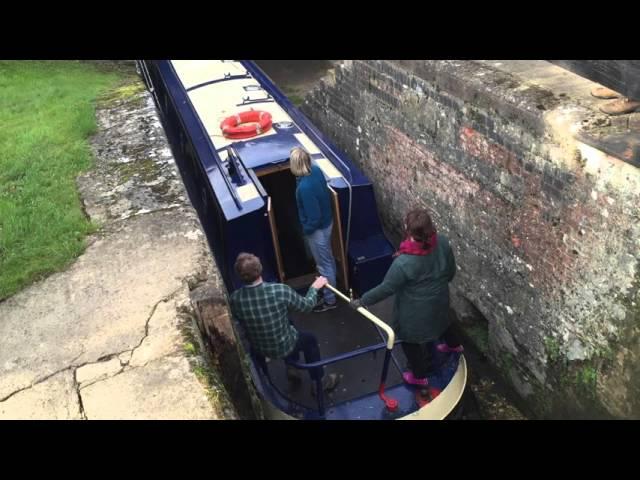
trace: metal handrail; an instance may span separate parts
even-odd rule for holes
[[[387,348],[387,344],[383,342],[384,343],[375,344],[331,357],[312,363],[305,363],[294,361],[287,361],[286,363],[299,369],[307,370],[313,368],[322,367],[328,365],[360,356],[368,353],[373,352]],[[397,345],[403,342],[399,340],[393,345]]]
[[[226,173],[222,162],[209,136],[207,131],[202,122],[188,94],[185,94],[185,99],[184,103],[188,103],[194,115],[194,119],[200,128],[203,134],[203,138],[211,150],[212,156],[221,175],[233,200],[239,210],[243,209],[242,202]],[[146,65],[146,61],[141,61],[141,66],[143,70],[143,76],[149,79],[149,84],[147,87],[155,99],[158,110],[162,113],[162,109],[149,73]],[[165,94],[174,105],[176,112],[179,112],[174,100],[173,95],[170,95],[167,87]],[[179,79],[171,62],[167,61],[170,68],[174,75]],[[178,119],[182,124],[181,114],[178,114]],[[187,92],[183,85],[183,91]],[[187,131],[183,124],[183,130]]]
[[[221,82],[230,81],[228,80],[248,79],[252,78],[248,71],[243,75],[231,75],[225,74],[224,78],[207,81],[197,84],[186,89],[187,92],[190,92],[196,89],[213,84]]]
[[[214,160],[222,178],[225,183],[230,194],[236,206],[239,210],[243,210],[243,203],[239,197],[224,168],[223,162],[219,156],[206,128],[205,127],[186,89],[183,85],[182,87],[185,92],[185,101],[190,107],[194,115],[194,119],[200,128],[201,132],[203,133],[203,137],[202,137],[209,147]],[[169,65],[175,76],[179,79],[179,77],[172,64],[169,61]]]
[[[156,102],[158,110],[160,110],[160,104],[157,96],[155,91],[155,87],[151,79],[145,60],[141,60],[140,65],[143,77],[146,81],[148,90],[153,96]]]
[[[387,335],[387,349],[392,350],[395,343],[395,334],[392,328],[387,324],[381,320],[364,307],[360,307],[356,310],[376,325],[383,329]],[[349,298],[341,292],[332,286],[327,283],[326,288],[327,288],[347,302],[351,302]]]
[[[363,348],[339,355],[320,361],[309,364],[298,364],[298,362],[286,362],[290,365],[299,368],[308,368],[319,367],[375,351],[386,347],[384,362],[378,392],[379,396],[389,411],[394,411],[398,409],[399,403],[396,399],[389,397],[385,394],[385,386],[392,350],[396,343],[393,329],[373,314],[363,307],[359,307],[357,311],[387,333],[387,342]],[[324,400],[320,378],[316,380],[318,409],[320,415],[324,417]],[[348,297],[331,285],[327,284],[324,286],[333,292],[345,301],[350,302]]]

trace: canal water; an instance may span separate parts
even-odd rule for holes
[[[333,61],[323,60],[261,60],[256,62],[289,98],[295,105],[299,105],[302,101],[304,97],[331,68],[334,68],[335,64]]]
[[[504,381],[493,367],[484,354],[467,342],[465,346],[465,356],[469,365],[468,388],[464,400],[464,414],[463,419],[475,420],[479,419],[494,420],[526,420],[527,418],[517,406],[524,407],[513,391]],[[314,88],[322,77],[328,74],[329,70],[337,66],[337,62],[328,60],[260,60],[256,62],[271,79],[289,98],[296,105],[300,105],[303,101],[305,95]]]

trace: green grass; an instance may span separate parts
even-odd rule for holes
[[[115,85],[119,75],[97,69],[91,64],[69,61],[0,61],[0,301],[26,285],[66,266],[84,250],[84,238],[94,228],[83,214],[75,183],[76,176],[93,164],[87,137],[96,131],[95,112],[95,99],[98,94]]]

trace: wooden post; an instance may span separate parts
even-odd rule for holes
[[[197,316],[197,323],[220,375],[222,381],[233,402],[235,408],[242,418],[247,419],[260,418],[262,414],[259,403],[247,370],[244,366],[244,352],[236,336],[225,294],[220,289],[213,285],[205,285],[191,291],[191,300]]]

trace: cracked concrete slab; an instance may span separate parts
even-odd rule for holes
[[[16,389],[23,388],[56,371],[74,365],[98,361],[101,357],[130,350],[137,346],[145,334],[146,323],[155,307],[183,285],[183,279],[204,268],[203,264],[208,261],[206,247],[201,239],[191,240],[183,235],[171,236],[169,232],[193,230],[196,220],[183,212],[164,212],[160,211],[132,218],[115,233],[96,241],[70,268],[24,290],[0,305],[0,337],[2,341],[0,352],[0,400]]]
[[[66,420],[82,418],[80,407],[72,370],[65,370],[32,387],[15,394],[5,401],[0,403],[0,419],[28,419],[32,420],[41,419],[61,419]]]
[[[81,408],[87,400],[91,418],[217,418],[221,409],[209,400],[208,387],[200,384],[186,356],[181,328],[192,309],[189,299],[190,287],[207,280],[215,267],[195,212],[189,202],[151,98],[138,79],[102,99],[97,112],[98,132],[91,142],[96,156],[95,168],[79,177],[78,184],[84,208],[91,220],[100,223],[100,230],[88,239],[86,251],[65,271],[54,274],[0,303],[0,416],[8,418],[83,418]]]
[[[122,373],[105,380],[93,384],[81,390],[85,414],[88,419],[185,419],[209,419],[216,418],[206,397],[201,394],[202,388],[190,370],[189,361],[181,355],[170,355],[151,361],[143,368],[128,368]]]
[[[80,387],[84,385],[108,378],[114,375],[124,368],[120,362],[119,358],[115,357],[110,360],[96,363],[88,364],[76,369],[76,380]]]
[[[134,349],[130,358],[129,363],[131,367],[143,366],[150,361],[175,352],[182,350],[182,335],[179,330],[181,319],[176,313],[176,305],[182,301],[172,298],[158,304],[148,323],[148,335],[139,346]],[[188,289],[186,286],[179,292],[179,296],[183,298],[188,298]]]

